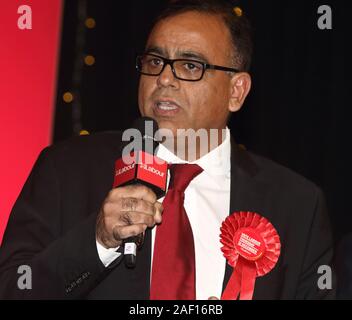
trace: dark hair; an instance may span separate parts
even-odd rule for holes
[[[190,11],[195,11],[214,15],[218,15],[222,17],[225,24],[230,32],[232,40],[234,52],[233,59],[234,66],[242,71],[248,71],[250,67],[253,48],[252,37],[252,31],[250,23],[243,13],[239,14],[234,11],[235,6],[231,1],[221,0],[174,0],[169,2],[165,8],[157,18],[154,23],[155,25],[162,20]]]

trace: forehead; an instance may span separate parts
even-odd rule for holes
[[[225,63],[231,54],[231,37],[228,29],[220,16],[190,11],[162,20],[154,27],[149,36],[146,49],[153,48],[159,48],[163,53],[171,58],[175,58],[183,52],[195,52],[206,57],[210,60],[214,60]]]

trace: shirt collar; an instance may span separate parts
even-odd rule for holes
[[[168,149],[160,143],[157,153],[157,157],[158,157],[169,163],[190,163],[199,165],[203,170],[211,176],[224,176],[229,177],[230,175],[231,164],[230,159],[231,150],[230,131],[228,127],[226,127],[226,136],[224,141],[217,147],[212,150],[211,151],[195,161],[191,162],[186,161],[178,157]]]

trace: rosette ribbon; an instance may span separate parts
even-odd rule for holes
[[[265,218],[256,213],[250,212],[234,212],[222,223],[221,230],[220,240],[223,245],[221,249],[228,263],[233,269],[232,274],[225,289],[221,298],[223,300],[236,300],[240,295],[240,300],[252,300],[256,278],[263,276],[270,272],[275,267],[280,255],[281,245],[279,235],[271,223]]]

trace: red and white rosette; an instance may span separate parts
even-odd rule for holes
[[[227,261],[234,269],[221,298],[224,300],[236,300],[240,294],[240,300],[252,300],[256,278],[265,275],[274,268],[279,258],[281,246],[279,235],[271,223],[265,218],[256,213],[250,212],[234,212],[222,223],[221,230],[220,240],[223,245],[221,249]]]

